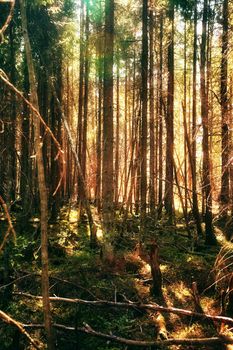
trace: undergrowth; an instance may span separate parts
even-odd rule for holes
[[[171,306],[192,310],[195,310],[192,292],[192,283],[196,281],[200,297],[201,305],[205,311],[217,315],[219,311],[219,302],[216,297],[214,288],[207,288],[215,281],[211,273],[215,259],[220,247],[204,247],[204,240],[200,242],[196,252],[193,248],[182,221],[175,227],[166,227],[163,222],[155,222],[149,218],[147,224],[147,229],[143,236],[144,246],[154,240],[158,243],[160,251],[160,265],[163,277],[163,301],[156,299],[150,294],[151,278],[149,265],[135,254],[139,231],[139,218],[132,216],[126,222],[121,218],[117,220],[112,238],[114,261],[110,264],[101,258],[100,249],[90,250],[87,220],[78,223],[64,208],[57,223],[51,223],[49,229],[50,285],[50,295],[93,300],[156,302]],[[9,243],[1,257],[1,309],[22,323],[43,323],[42,305],[40,301],[17,295],[17,291],[41,296],[40,281],[41,270],[40,257],[40,238],[38,232],[38,223],[31,223],[24,231],[18,234],[16,247]],[[84,322],[102,333],[112,334],[131,339],[150,340],[157,339],[155,320],[156,314],[136,310],[100,308],[83,305],[71,304],[59,302],[52,304],[52,314],[53,322],[72,327],[82,327]],[[207,322],[170,314],[164,316],[169,337],[206,337],[216,335],[216,330]],[[56,330],[57,349],[64,350],[72,349],[101,350],[127,349],[127,347],[101,339],[79,333]],[[29,349],[28,342],[13,328],[1,323],[0,335],[1,343],[1,350],[12,349]],[[44,331],[30,329],[30,334],[36,339],[44,341]],[[170,349],[182,349],[181,346],[171,346]]]

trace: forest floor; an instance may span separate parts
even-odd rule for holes
[[[73,298],[80,298],[86,300],[101,300],[123,302],[157,303],[164,306],[197,311],[192,286],[196,281],[200,304],[204,312],[217,316],[221,311],[220,299],[216,290],[214,268],[214,263],[224,241],[221,231],[217,228],[218,246],[206,247],[201,239],[198,248],[194,250],[182,220],[174,226],[166,226],[164,222],[154,222],[148,219],[147,228],[143,238],[144,246],[155,240],[159,246],[160,266],[163,278],[163,297],[156,298],[151,295],[151,276],[150,267],[138,252],[139,219],[133,216],[124,222],[120,219],[116,226],[118,230],[111,239],[111,252],[103,257],[100,248],[94,251],[89,248],[88,224],[84,219],[78,226],[77,219],[77,210],[73,208],[63,208],[57,221],[49,224],[50,286],[50,296]],[[218,336],[219,327],[206,320],[199,320],[182,315],[168,314],[162,315],[156,312],[140,311],[136,309],[100,307],[62,302],[52,302],[52,322],[70,327],[82,327],[84,323],[99,332],[120,336],[125,338],[152,341],[158,338],[193,338]],[[24,324],[39,324],[43,323],[42,304],[40,300],[18,293],[27,293],[33,295],[41,295],[40,286],[41,265],[40,260],[40,240],[38,232],[38,223],[35,219],[28,228],[15,224],[17,232],[17,243],[15,247],[7,246],[1,259],[5,271],[9,268],[11,281],[6,289],[4,280],[0,280],[1,309]],[[61,350],[75,349],[84,350],[101,350],[130,349],[130,347],[92,336],[66,330],[56,330],[57,348]],[[1,324],[0,336],[1,342],[1,350],[10,349],[29,349],[25,340],[12,327]],[[179,349],[219,349],[219,346],[178,346],[173,345],[165,348],[174,350]],[[31,328],[29,334],[43,342],[43,331]],[[102,232],[99,224],[98,234],[100,241]],[[134,346],[132,349],[140,349]]]

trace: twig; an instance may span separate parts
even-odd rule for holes
[[[90,301],[77,298],[73,299],[72,298],[56,297],[50,297],[50,302],[65,302],[70,303],[87,305],[99,307],[103,307],[126,308],[131,308],[135,309],[135,308],[143,310],[150,310],[168,313],[170,313],[192,317],[198,317],[202,319],[211,319],[214,321],[220,322],[233,325],[233,318],[221,316],[217,316],[208,314],[204,314],[183,309],[171,307],[166,307],[153,303],[150,304],[134,303],[115,302],[103,300],[98,300]],[[28,293],[14,292],[13,295],[21,296],[29,298],[38,299],[42,299],[41,296],[32,295]]]
[[[36,349],[40,350],[40,348],[37,343],[24,328],[23,324],[22,324],[11,317],[4,312],[0,310],[0,319],[4,322],[11,325],[15,326],[29,341],[35,348]]]

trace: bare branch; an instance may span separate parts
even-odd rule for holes
[[[40,348],[36,341],[31,337],[29,333],[25,330],[23,325],[22,324],[11,317],[4,312],[0,310],[0,319],[4,322],[11,325],[15,326],[29,341],[35,348],[36,349],[40,350]]]
[[[72,298],[56,297],[50,297],[50,302],[63,302],[93,306],[100,307],[128,308],[158,311],[162,313],[171,313],[179,315],[182,315],[190,317],[197,317],[201,319],[210,319],[217,322],[221,322],[225,324],[229,324],[233,325],[233,318],[200,313],[178,308],[161,306],[155,303],[145,304],[133,302],[132,303],[116,302],[109,301],[103,300],[99,300],[89,301],[77,298],[73,299]],[[25,293],[18,292],[14,292],[13,295],[22,296],[27,298],[42,299],[42,297]]]
[[[16,242],[16,233],[13,226],[9,212],[6,204],[1,195],[0,196],[0,203],[5,213],[6,218],[8,222],[8,228],[7,232],[4,237],[3,241],[0,247],[0,253],[3,248],[5,244],[6,240],[10,233],[11,231],[14,239],[14,242]]]

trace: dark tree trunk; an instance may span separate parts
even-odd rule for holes
[[[154,111],[155,107],[154,98],[154,14],[153,10],[150,10],[149,17],[149,26],[150,48],[150,59],[149,78],[150,90],[149,94],[150,100],[150,129],[149,127],[150,133],[150,169],[149,190],[149,195],[150,211],[152,215],[154,215],[155,209],[155,122]]]
[[[207,31],[206,31],[208,16],[208,0],[204,0],[203,16],[202,23],[202,38],[201,42],[200,73],[200,84],[201,106],[201,110],[203,133],[203,140],[202,144],[203,152],[203,189],[205,209],[205,224],[206,244],[216,244],[216,240],[213,229],[212,220],[212,192],[210,178],[210,170],[209,147],[209,140],[208,117],[208,98],[206,88],[206,53]]]
[[[82,158],[82,154],[83,136],[83,115],[84,93],[84,64],[85,66],[84,57],[84,52],[85,54],[84,45],[84,2],[85,1],[81,0],[80,24],[80,48],[79,69],[79,86],[78,107],[78,122],[77,127],[78,127],[77,131],[78,141],[77,147],[78,153],[78,157],[81,162]],[[78,178],[78,201],[80,206],[81,204],[82,198],[82,186],[80,182],[80,178]],[[81,210],[81,205],[80,207]]]
[[[119,60],[117,63],[117,69],[116,94],[116,133],[115,152],[115,205],[116,209],[118,207],[119,193],[119,148],[120,134],[119,136],[120,130],[120,85]]]
[[[165,208],[168,215],[168,220],[170,224],[173,222],[173,161],[174,139],[174,78],[174,4],[170,3],[169,11],[170,29],[168,49],[168,76],[167,99],[167,108],[166,125],[167,131],[166,154],[166,174],[165,197]]]
[[[163,203],[162,204],[163,196],[163,143],[163,82],[162,78],[163,70],[163,15],[161,12],[160,21],[160,29],[159,50],[159,78],[158,76],[159,84],[159,137],[158,143],[159,161],[158,171],[159,173],[158,204],[158,212],[157,216],[159,220],[160,218],[161,220]]]
[[[193,102],[192,109],[192,150],[190,159],[192,178],[192,192],[193,208],[192,210],[195,221],[196,222],[197,232],[199,236],[202,235],[201,219],[200,217],[198,204],[197,187],[196,163],[196,148],[197,126],[196,128],[197,122],[197,93],[196,88],[197,80],[196,75],[197,77],[197,6],[195,3],[194,12],[194,27],[193,50],[193,95],[192,104]]]
[[[97,55],[97,63],[96,67],[98,76],[98,99],[97,118],[97,122],[96,145],[96,192],[95,196],[97,209],[100,214],[101,207],[101,165],[102,143],[102,113],[103,91],[103,43],[102,36],[101,23],[98,23],[97,30],[97,43],[96,47]]]
[[[103,158],[102,181],[103,216],[104,224],[106,228],[112,227],[113,209],[113,170],[113,58],[114,36],[114,0],[105,0],[105,34],[104,57],[104,88],[103,95],[104,99],[103,112]]]
[[[142,106],[141,117],[141,140],[140,144],[141,168],[141,180],[140,184],[141,204],[141,226],[142,232],[144,229],[145,221],[147,205],[147,104],[148,94],[147,90],[148,78],[148,0],[143,0],[142,21],[142,43],[141,66],[141,102]]]
[[[221,215],[223,218],[227,215],[229,200],[229,126],[228,103],[227,85],[228,75],[228,17],[229,13],[228,8],[228,0],[223,0],[223,17],[222,24],[223,22],[222,43],[222,48],[221,71],[221,104],[222,126],[222,166],[221,185],[221,189],[220,200],[222,208],[221,209]]]

